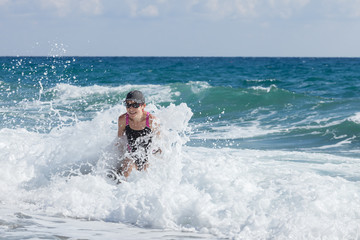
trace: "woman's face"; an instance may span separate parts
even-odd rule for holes
[[[140,104],[133,101],[126,101],[126,108],[127,112],[131,118],[138,117],[142,116],[142,113],[145,107],[145,104]]]

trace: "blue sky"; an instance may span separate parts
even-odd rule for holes
[[[263,56],[360,57],[360,0],[0,0],[0,56],[32,55],[51,56],[178,56]]]

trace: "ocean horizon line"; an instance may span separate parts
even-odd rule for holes
[[[28,57],[35,58],[87,58],[281,58],[286,59],[284,58],[289,58],[296,59],[294,58],[302,59],[300,58],[307,59],[355,59],[360,58],[360,56],[358,57],[336,56],[195,56],[197,55],[191,56],[140,56],[142,55],[136,56],[125,56],[96,55],[89,56],[83,55],[2,55],[4,56],[0,56],[0,58],[24,58]]]

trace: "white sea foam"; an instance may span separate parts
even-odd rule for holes
[[[233,124],[229,124],[225,126],[216,126],[208,127],[209,131],[198,133],[196,133],[190,137],[196,139],[237,139],[250,138],[258,136],[263,136],[269,134],[285,131],[282,129],[275,129],[277,128],[270,129],[266,129],[260,126],[260,123],[257,121],[253,121],[251,125],[245,126],[241,126]],[[201,125],[198,125],[193,127],[196,128]]]
[[[192,92],[197,94],[198,93],[199,93],[205,89],[207,89],[211,87],[211,86],[208,82],[200,81],[189,81],[189,82],[185,84],[191,86],[191,88]]]
[[[264,87],[260,86],[250,87],[250,89],[258,90],[263,91],[265,91],[269,93],[271,90],[276,89],[277,89],[277,86],[273,84],[269,87]]]
[[[360,124],[360,112],[357,113],[353,116],[351,118],[350,116],[348,120],[351,121],[356,122],[354,123]]]
[[[209,234],[192,233],[188,232],[173,231],[168,229],[151,229],[139,228],[129,224],[106,222],[102,221],[67,218],[60,216],[47,216],[43,214],[34,214],[34,212],[23,211],[19,212],[17,208],[13,209],[8,209],[0,208],[0,218],[1,226],[0,231],[3,239],[52,239],[90,239],[94,240],[115,239],[145,239],[143,240],[158,239],[215,239],[215,237]],[[2,232],[1,229],[8,229],[8,231]]]
[[[260,120],[265,117],[263,115],[256,120],[249,122],[248,120],[244,126],[243,126],[238,123],[234,124],[224,122],[210,123],[205,123],[197,124],[193,126],[195,129],[200,128],[204,128],[205,125],[208,130],[203,132],[196,132],[190,137],[193,139],[237,139],[250,138],[272,134],[279,133],[284,133],[295,130],[299,130],[304,129],[309,130],[323,128],[327,128],[335,126],[340,124],[344,122],[344,120],[336,120],[332,118],[316,119],[312,117],[307,118],[298,122],[292,126],[272,126],[271,128],[261,125]],[[338,136],[334,135],[334,139],[338,139],[346,137],[346,135]],[[346,140],[341,144],[346,144],[347,142]],[[273,113],[271,113],[266,116],[269,116]],[[311,123],[317,123],[315,124],[309,124]]]
[[[133,172],[128,180],[118,186],[104,177],[106,162],[114,160],[114,139],[117,131],[116,118],[126,109],[120,104],[98,113],[95,118],[41,134],[20,129],[0,129],[0,201],[3,208],[16,206],[16,211],[30,215],[28,222],[47,224],[54,235],[58,234],[55,230],[51,230],[51,220],[42,220],[39,216],[45,212],[48,216],[66,216],[64,223],[73,224],[77,230],[84,224],[71,219],[78,218],[85,220],[91,219],[100,224],[98,230],[114,227],[113,222],[129,223],[143,228],[181,230],[210,234],[220,237],[239,239],[313,239],[337,237],[347,239],[357,239],[360,228],[358,217],[360,213],[359,188],[359,159],[342,157],[326,154],[300,152],[268,151],[241,149],[216,149],[196,147],[183,147],[187,140],[188,122],[192,114],[190,109],[184,104],[162,108],[149,104],[148,109],[160,118],[162,137],[157,143],[163,150],[162,156],[150,156],[150,166],[147,172]],[[33,227],[24,226],[32,234],[36,233]],[[93,166],[87,171],[83,171],[82,166]],[[77,231],[74,238],[80,238],[81,233]],[[12,222],[9,217],[2,222]]]
[[[322,146],[321,147],[313,148],[314,149],[327,149],[336,148],[349,144],[351,144],[352,140],[356,138],[354,135],[353,137],[347,138],[346,139],[339,142],[335,144]],[[336,137],[333,138],[336,139]]]
[[[119,93],[125,94],[130,91],[136,89],[141,90],[147,98],[146,101],[147,103],[165,101],[172,102],[172,95],[171,90],[169,86],[149,85],[124,85],[116,87],[98,86],[99,85],[87,86],[76,86],[62,83],[57,85],[53,88],[50,89],[46,92],[56,92],[60,100],[65,101],[69,101],[78,100],[93,95],[102,95],[109,96],[110,94]]]
[[[268,82],[275,82],[280,80],[274,79],[249,79],[245,81],[248,82],[253,82],[257,83]]]
[[[10,117],[5,122],[11,127],[15,118],[22,121],[31,121],[35,127],[42,131],[50,129],[55,125],[59,127],[70,125],[77,121],[91,118],[101,111],[111,108],[117,104],[122,104],[125,97],[126,93],[132,90],[137,89],[141,90],[146,96],[146,101],[149,108],[154,109],[150,106],[162,102],[173,102],[172,97],[178,93],[172,92],[170,86],[148,85],[127,85],[116,87],[92,85],[84,87],[61,83],[50,89],[44,90],[43,95],[52,96],[49,101],[45,96],[38,98],[42,100],[34,100],[24,99],[18,103],[1,110],[0,111],[8,112]]]

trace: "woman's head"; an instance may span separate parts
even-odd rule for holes
[[[125,101],[126,102],[131,101],[141,104],[145,104],[145,98],[142,92],[138,90],[133,90],[135,91],[130,91],[127,95]]]
[[[129,92],[126,97],[125,101],[127,112],[130,116],[134,117],[139,114],[141,114],[144,109],[146,105],[145,102],[145,98],[141,91],[135,90],[130,92]]]

